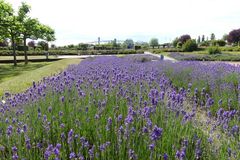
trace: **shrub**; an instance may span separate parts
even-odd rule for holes
[[[182,35],[179,39],[179,43],[180,42],[183,44],[192,38],[191,37],[191,36],[187,34],[186,35]]]
[[[227,43],[223,40],[214,40],[213,43],[214,46],[225,46],[226,44]]]
[[[210,45],[209,42],[210,41],[204,41],[200,43],[200,46],[203,47],[208,47]]]
[[[208,49],[208,53],[211,54],[221,54],[221,49],[220,51],[219,47],[209,47]]]
[[[191,52],[195,50],[197,50],[197,48],[198,48],[195,40],[192,40],[191,39],[187,40],[183,45],[182,48],[184,52]]]

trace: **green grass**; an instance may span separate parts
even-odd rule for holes
[[[30,63],[27,65],[22,64],[24,63],[19,63],[17,67],[15,67],[11,64],[1,64],[0,67],[0,95],[4,94],[4,92],[9,91],[7,92],[15,93],[23,91],[28,87],[31,86],[33,81],[37,82],[38,81],[42,79],[43,77],[52,75],[61,71],[67,67],[69,65],[78,63],[82,60],[78,59],[63,59],[65,60],[61,60],[54,62],[48,62],[34,63]]]

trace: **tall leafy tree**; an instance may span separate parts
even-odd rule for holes
[[[28,16],[28,12],[29,13],[31,8],[28,4],[24,3],[23,2],[19,9],[18,14],[18,21],[20,22],[21,26],[20,31],[23,42],[24,47],[24,51],[25,63],[26,64],[28,63],[27,48],[27,44],[26,42],[27,38],[32,38],[30,37],[34,36],[36,25],[40,24],[39,23],[37,19],[33,19]]]
[[[172,44],[174,48],[175,47],[176,48],[179,41],[179,38],[177,37],[173,40]]]
[[[192,39],[191,38],[191,36],[187,34],[185,35],[180,36],[179,41],[180,42],[183,44],[188,40]]]
[[[215,34],[213,32],[210,37],[211,42],[212,41],[215,40]]]
[[[158,39],[156,38],[152,38],[149,43],[150,47],[151,45],[153,49],[154,47],[159,45]]]
[[[132,49],[134,46],[134,41],[131,39],[126,39],[123,44],[123,47],[128,49]]]
[[[201,42],[201,38],[202,37],[198,36],[197,43],[200,44]]]
[[[202,35],[202,40],[200,41],[204,42],[205,41],[205,37],[206,36]]]
[[[36,32],[35,37],[36,35],[36,37],[46,41],[49,42],[56,40],[55,36],[55,32],[54,29],[53,29],[49,26],[47,25],[41,24],[37,27]]]
[[[222,38],[222,40],[227,41],[228,37],[228,34],[224,34]]]
[[[3,0],[0,0],[0,33],[3,37],[12,39],[11,40],[11,43],[13,51],[14,62],[14,66],[18,65],[17,64],[16,53],[16,40],[20,35],[19,30],[21,26],[18,20],[18,18],[14,13],[14,11],[11,5]]]
[[[24,48],[25,64],[29,63],[28,62],[27,49],[27,42],[26,44],[27,39],[38,39],[38,27],[40,24],[38,20],[37,19],[27,18],[27,20],[26,18],[22,24],[22,32],[21,30],[23,40]]]
[[[240,42],[240,29],[234,29],[236,30],[232,30],[229,34],[227,38],[227,41],[230,43],[235,43],[236,44]]]

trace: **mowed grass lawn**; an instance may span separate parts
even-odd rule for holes
[[[4,94],[6,92],[16,93],[21,92],[25,90],[30,86],[31,86],[33,81],[37,82],[46,76],[50,76],[59,72],[65,69],[68,65],[72,64],[76,64],[80,63],[81,59],[64,59],[59,61],[51,62],[47,62],[29,63],[28,65],[24,65],[24,63],[19,63],[17,67],[15,67],[11,64],[0,64],[0,96]]]

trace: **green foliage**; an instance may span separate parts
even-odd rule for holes
[[[27,48],[26,40],[27,38],[36,39],[40,38],[47,41],[51,41],[55,40],[54,30],[48,26],[42,24],[36,19],[31,18],[28,14],[29,13],[31,8],[28,4],[24,3],[23,2],[19,8],[18,12],[15,12],[10,4],[6,3],[4,0],[0,0],[0,31],[1,39],[3,38],[7,38],[11,39],[11,44],[12,44],[14,60],[14,65],[17,65],[16,57],[16,53],[15,49],[16,45],[24,45],[24,48]],[[27,50],[23,50],[25,51],[25,62],[27,65]]]
[[[87,50],[89,45],[87,44],[82,43],[78,44],[78,50]]]
[[[192,40],[191,39],[187,40],[183,45],[182,48],[184,52],[191,52],[197,50],[198,47],[195,40]]]
[[[47,42],[43,41],[39,41],[38,44],[38,46],[41,46],[42,50],[43,50],[47,51],[49,47]]]
[[[227,43],[223,40],[214,40],[213,42],[212,40],[212,45],[215,46],[225,46],[226,44]]]
[[[212,47],[209,47],[208,50],[208,54],[211,54],[209,55],[214,54],[221,54],[221,49],[220,51],[219,47],[214,47],[216,46]]]
[[[179,38],[177,37],[173,40],[172,44],[174,48],[175,47],[176,48],[178,44],[179,40]]]
[[[134,48],[134,41],[131,39],[126,39],[123,44],[123,48],[132,49]]]
[[[141,46],[142,49],[148,49],[149,48],[149,44],[147,42],[143,42],[139,41],[140,42],[136,42],[135,45],[137,46]]]
[[[199,44],[201,45],[199,46],[206,47],[210,46],[209,41],[203,41]]]
[[[152,38],[149,43],[150,46],[154,48],[154,47],[159,45],[158,39],[156,38]]]
[[[210,40],[213,41],[215,40],[215,34],[213,32],[210,37]]]
[[[178,48],[182,48],[182,42],[178,42],[176,47]]]

